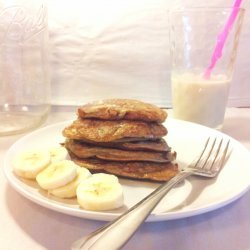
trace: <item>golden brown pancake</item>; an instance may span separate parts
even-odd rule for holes
[[[139,138],[156,139],[165,136],[167,133],[167,129],[163,125],[156,123],[148,123],[141,121],[120,120],[114,121],[103,120],[89,119],[83,119],[79,118],[70,125],[63,130],[63,134],[65,137],[70,139],[85,140],[96,142],[110,142],[115,141],[126,138]]]
[[[88,144],[73,140],[66,140],[65,147],[72,152],[79,158],[95,158],[112,161],[139,161],[162,162],[170,162],[176,159],[176,153],[171,151],[167,152],[145,151],[133,151],[121,149],[102,147],[97,146]]]
[[[72,160],[77,164],[88,169],[92,172],[104,172],[122,177],[130,178],[134,179],[143,180],[164,181],[168,181],[178,173],[178,165],[175,163],[166,163],[144,162],[121,162],[111,161],[96,159],[83,159],[79,158],[69,151]]]
[[[78,108],[78,116],[82,118],[91,118],[109,120],[123,120],[121,119],[130,120],[140,120],[148,122],[156,122],[163,123],[167,117],[167,113],[165,111],[154,105],[137,100],[129,99],[108,99],[106,100],[98,101],[86,104]]]

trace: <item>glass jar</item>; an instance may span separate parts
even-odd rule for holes
[[[39,126],[46,118],[50,108],[50,85],[48,67],[48,39],[47,8],[46,1],[40,0],[18,0],[8,1],[0,0],[0,136],[21,133]]]

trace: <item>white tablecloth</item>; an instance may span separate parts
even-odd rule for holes
[[[125,245],[123,249],[128,250],[140,249],[147,250],[155,249],[184,250],[191,250],[195,249],[204,250],[250,250],[250,192],[248,191],[243,197],[224,207],[204,214],[182,219],[168,221],[144,223],[129,242]],[[1,189],[0,196],[0,249],[17,250],[25,250],[29,249],[36,250],[46,249],[55,250],[63,250],[70,249],[71,243],[80,237],[87,234],[105,224],[105,222],[87,220],[58,213],[45,208],[33,203],[22,196],[18,193],[8,184],[2,170],[0,176]],[[231,136],[242,143],[246,147],[250,150],[250,108],[239,109],[233,108],[229,108],[226,113],[225,121],[223,132]],[[74,108],[53,108],[51,113],[45,125],[57,122],[75,118]],[[12,144],[23,135],[0,137],[0,161],[2,166],[5,153]]]

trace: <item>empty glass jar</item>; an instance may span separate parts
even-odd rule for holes
[[[47,9],[46,2],[42,0],[18,0],[8,1],[0,0],[0,136],[25,132],[40,125],[44,121],[48,114],[50,106],[50,87],[48,67],[48,38]]]

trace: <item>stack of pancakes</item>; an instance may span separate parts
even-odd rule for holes
[[[142,179],[158,181],[167,181],[178,173],[178,166],[174,162],[176,158],[176,153],[171,151],[171,149],[163,138],[167,134],[167,130],[162,124],[167,117],[167,113],[154,105],[135,100],[127,99],[109,99],[101,101],[87,104],[78,108],[78,118],[69,126],[63,130],[63,134],[66,138],[65,142],[65,146],[74,162],[81,166],[88,168],[91,172],[104,172],[135,179]]]

